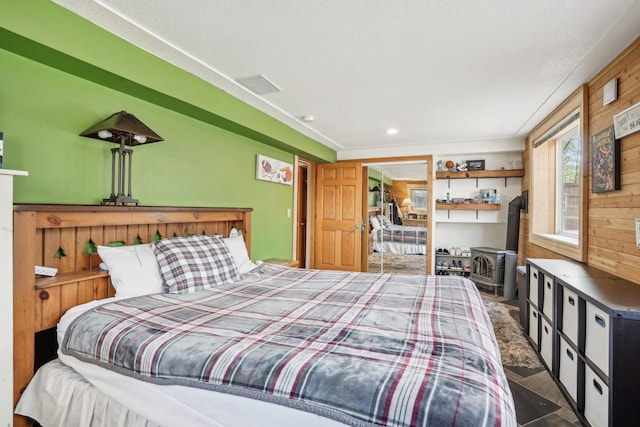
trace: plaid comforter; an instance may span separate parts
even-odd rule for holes
[[[378,230],[375,234],[375,238],[378,243],[387,242],[403,243],[421,245],[426,245],[426,237],[427,229],[424,227],[420,227],[396,225],[392,225],[391,229],[384,228]]]
[[[466,279],[452,276],[410,276],[293,269],[266,264],[244,275],[240,281],[208,290],[182,295],[159,294],[123,300],[94,308],[76,319],[68,328],[62,348],[63,353],[143,380],[164,384],[182,384],[252,397],[309,411],[355,426],[516,426],[514,406],[489,318],[474,284]]]

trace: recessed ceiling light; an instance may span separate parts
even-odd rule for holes
[[[394,128],[389,128],[388,130],[387,128],[386,134],[389,135],[394,135],[398,133],[398,130]]]
[[[259,75],[236,79],[237,82],[253,92],[259,95],[270,93],[281,92],[280,88],[270,81],[263,75],[259,74]]]
[[[310,115],[305,115],[301,117],[301,119],[302,121],[308,123],[314,122],[315,120],[314,116]]]

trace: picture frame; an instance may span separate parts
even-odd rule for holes
[[[293,185],[293,168],[292,164],[281,161],[262,155],[256,155],[256,179],[289,185]]]
[[[485,170],[485,160],[467,160],[466,162],[467,166],[467,170],[472,171],[476,171]]]
[[[620,139],[616,139],[614,126],[612,125],[594,134],[591,141],[591,154],[590,158],[592,170],[591,169],[592,183],[592,193],[602,193],[620,190],[621,186],[620,179]]]

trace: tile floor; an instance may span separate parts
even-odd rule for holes
[[[545,368],[531,369],[505,366],[505,370],[511,389],[515,404],[517,421],[519,426],[534,427],[560,427],[582,425],[579,420],[548,372]],[[511,315],[519,322],[518,305],[517,301],[503,301],[509,308]]]

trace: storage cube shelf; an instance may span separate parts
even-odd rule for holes
[[[572,406],[583,424],[593,427],[637,425],[640,418],[640,388],[637,383],[640,376],[640,366],[637,361],[640,350],[640,286],[612,276],[605,272],[588,266],[570,261],[545,259],[527,259],[527,273],[526,330],[530,342]]]

